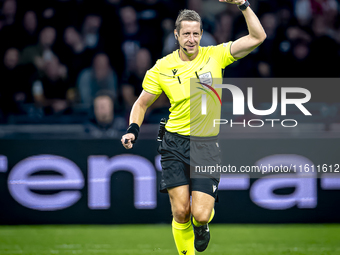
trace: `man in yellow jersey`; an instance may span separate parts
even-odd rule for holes
[[[213,88],[213,84],[209,83],[210,78],[222,78],[222,69],[235,61],[247,55],[265,40],[266,35],[257,17],[251,9],[247,0],[220,0],[218,1],[237,5],[244,15],[248,28],[249,34],[233,42],[227,42],[217,46],[200,47],[200,41],[203,33],[201,17],[193,10],[184,10],[179,13],[175,25],[174,35],[179,44],[179,49],[161,59],[146,73],[143,83],[143,91],[133,106],[130,116],[130,125],[126,133],[121,139],[123,146],[127,149],[131,149],[136,140],[147,109],[158,97],[164,91],[171,103],[169,119],[165,127],[166,131],[159,149],[161,155],[162,175],[160,186],[161,192],[168,192],[170,199],[173,217],[172,228],[178,254],[195,255],[195,249],[200,252],[204,251],[207,247],[210,239],[208,224],[214,216],[214,206],[220,177],[213,176],[209,178],[193,178],[190,174],[191,161],[219,162],[219,150],[217,140],[219,129],[212,129],[192,120],[191,113],[199,108],[192,100],[193,95],[190,86],[190,80],[195,77],[203,87],[201,89],[209,92],[208,88],[219,100],[221,92]],[[194,131],[193,126],[200,127]],[[198,96],[196,100],[201,100]]]

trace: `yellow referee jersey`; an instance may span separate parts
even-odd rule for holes
[[[191,61],[182,61],[177,50],[157,61],[156,63],[146,74],[143,81],[143,89],[152,94],[159,95],[164,91],[171,103],[169,120],[166,125],[166,129],[171,132],[183,135],[206,136],[212,136],[217,135],[219,131],[219,127],[212,127],[213,122],[213,118],[220,118],[221,102],[222,89],[214,89],[214,84],[217,80],[222,81],[222,72],[224,68],[235,61],[230,52],[231,42],[215,46],[203,47],[199,47],[199,52],[195,59]],[[202,93],[206,95],[208,108],[212,109],[211,105],[214,105],[212,114],[203,115],[201,109]]]

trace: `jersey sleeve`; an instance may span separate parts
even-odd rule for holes
[[[236,60],[231,54],[231,49],[232,41],[231,41],[227,43],[220,44],[214,47],[213,56],[220,64],[222,67],[223,68],[231,64]]]
[[[161,87],[159,83],[159,72],[158,61],[152,68],[148,70],[144,78],[142,85],[143,89],[147,92],[156,95],[158,95],[162,93],[162,91]]]

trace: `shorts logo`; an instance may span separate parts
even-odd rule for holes
[[[186,254],[187,252],[187,250],[185,250],[180,252],[183,254]]]
[[[217,186],[215,185],[213,185],[213,192],[214,194],[217,188]]]

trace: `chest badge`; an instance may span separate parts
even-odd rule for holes
[[[213,80],[211,72],[209,72],[201,74],[198,76],[201,84],[206,84],[210,86],[212,86],[213,82]]]
[[[173,75],[177,75],[176,74],[178,70],[179,69],[172,69]]]
[[[212,87],[213,81],[212,75],[211,72],[207,72],[199,75],[196,74],[198,77],[200,81],[199,84],[201,84],[201,87],[196,87],[199,89],[207,93],[213,100],[216,104],[215,96],[219,101],[220,105],[222,105],[221,97],[220,96],[216,90]]]

